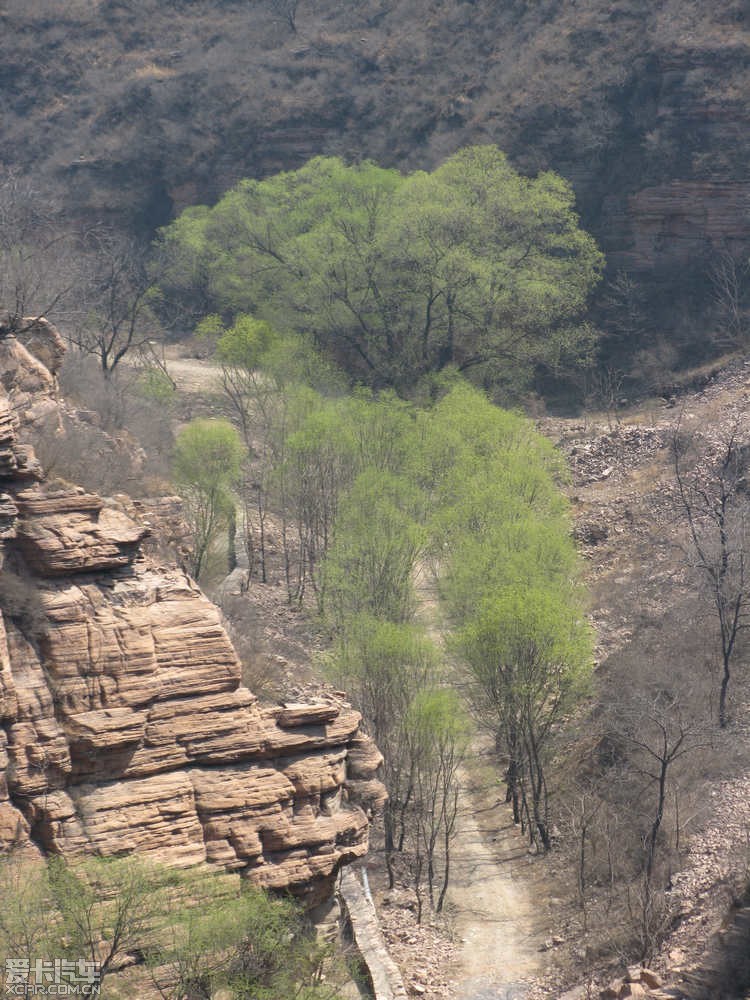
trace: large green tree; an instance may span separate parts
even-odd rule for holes
[[[592,331],[581,320],[587,297],[599,276],[603,260],[591,237],[579,228],[570,185],[550,172],[528,179],[516,173],[498,148],[490,145],[463,149],[433,172],[402,175],[367,162],[349,167],[337,158],[319,157],[299,169],[260,181],[243,180],[210,210],[190,210],[164,232],[160,243],[168,295],[212,304],[224,313],[251,312],[280,328],[313,335],[354,377],[374,385],[407,389],[422,377],[450,366],[517,389],[537,364],[555,366],[582,355],[591,347]]]

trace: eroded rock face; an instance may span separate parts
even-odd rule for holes
[[[240,665],[215,608],[182,571],[155,566],[139,549],[148,528],[76,487],[46,490],[32,456],[16,444],[16,429],[25,412],[51,400],[52,380],[20,344],[5,342],[0,356],[0,490],[0,608],[0,849],[23,848],[64,854],[138,852],[171,864],[186,865],[207,861],[244,874],[260,884],[322,899],[340,865],[367,853],[368,810],[382,803],[384,792],[375,775],[382,760],[376,748],[359,730],[360,715],[341,702],[264,708],[240,682]],[[11,360],[10,375],[3,379],[3,357]]]
[[[612,218],[620,235],[620,245],[610,252],[611,264],[642,272],[656,268],[666,260],[678,265],[688,264],[709,246],[716,250],[726,249],[739,254],[750,244],[750,183],[685,180],[674,180],[669,183],[642,189],[629,197],[620,215]]]
[[[65,342],[56,327],[43,317],[38,318],[28,317],[22,321],[23,331],[18,338],[28,351],[34,357],[45,367],[52,376],[56,375],[62,364],[66,350]]]

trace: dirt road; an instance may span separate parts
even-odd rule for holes
[[[456,984],[454,1000],[519,1000],[526,995],[528,980],[543,974],[543,954],[540,950],[544,937],[545,908],[534,904],[531,865],[526,843],[513,825],[499,783],[465,785],[461,797],[458,830],[454,852],[454,877],[450,891],[450,902],[455,914],[455,929],[461,945],[457,966],[452,978]]]
[[[544,954],[540,949],[549,933],[547,907],[534,900],[535,886],[533,861],[528,852],[527,843],[514,826],[490,752],[478,743],[462,776],[457,828],[452,865],[453,876],[448,895],[449,906],[459,944],[459,955],[451,974],[455,1000],[520,1000],[526,995],[528,981],[545,972]],[[442,645],[443,631],[434,578],[425,566],[416,575],[415,586],[419,601],[419,617],[433,641]]]
[[[220,391],[221,385],[220,379],[221,373],[221,367],[212,362],[205,360],[172,356],[167,355],[167,371],[176,384],[179,391],[190,393],[201,392],[207,392],[211,393]]]

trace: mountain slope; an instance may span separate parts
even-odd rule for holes
[[[32,176],[43,198],[63,203],[74,216],[109,221],[148,234],[189,203],[212,200],[240,177],[293,168],[319,152],[372,158],[385,165],[430,168],[464,144],[493,141],[509,152],[516,166],[531,173],[550,166],[570,179],[576,188],[584,223],[599,239],[612,265],[641,273],[670,296],[663,320],[677,330],[695,315],[695,289],[705,303],[706,256],[721,246],[739,254],[750,249],[750,189],[745,168],[750,150],[748,119],[750,9],[744,0],[708,6],[695,0],[549,0],[496,3],[492,0],[367,0],[343,5],[329,0],[73,0],[62,8],[49,0],[9,0],[0,13],[0,82],[4,144],[0,162]]]

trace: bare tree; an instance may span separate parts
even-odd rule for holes
[[[596,822],[605,804],[602,789],[595,787],[594,782],[578,781],[568,794],[562,797],[563,820],[571,843],[575,845],[576,889],[583,922],[583,929],[587,931],[587,897],[586,892],[589,879],[591,844]]]
[[[268,577],[267,552],[267,529],[269,492],[274,469],[279,465],[284,450],[286,425],[284,401],[274,380],[265,376],[254,366],[235,363],[224,363],[222,367],[222,386],[235,420],[239,428],[249,456],[253,456],[252,470],[247,469],[243,491],[245,547],[251,574],[257,560],[261,582],[266,584]]]
[[[747,309],[746,302],[750,285],[750,261],[744,258],[739,258],[728,249],[724,248],[716,252],[709,266],[709,276],[716,319],[719,325],[719,340],[727,346],[738,347],[746,342],[747,328]]]
[[[299,6],[300,0],[272,0],[272,7],[278,16],[285,21],[293,33],[297,33],[296,19]]]
[[[0,176],[0,335],[22,333],[42,317],[59,311],[68,301],[73,290],[80,282],[80,268],[75,248],[76,236],[55,214],[48,210],[41,196],[25,178],[13,173]]]
[[[627,888],[627,906],[631,929],[635,936],[640,960],[649,958],[659,940],[667,930],[671,919],[670,905],[663,892],[668,879],[662,862],[659,867],[662,871],[661,879],[657,880],[657,863],[669,792],[677,762],[688,754],[710,746],[706,725],[686,715],[679,695],[663,690],[634,696],[627,704],[618,706],[617,715],[612,724],[612,736],[629,748],[628,769],[646,782],[639,798],[646,803],[642,842],[644,856],[642,872]],[[680,815],[676,808],[675,823]],[[674,784],[676,804],[678,792]]]
[[[89,273],[77,322],[69,334],[69,339],[81,352],[96,357],[104,377],[108,379],[127,353],[147,350],[160,329],[151,308],[156,295],[155,285],[148,268],[145,250],[133,239],[100,231],[88,235],[86,253]]]
[[[417,921],[422,922],[422,885],[426,875],[430,906],[438,912],[442,912],[451,876],[451,847],[456,834],[461,768],[468,749],[468,722],[456,694],[446,688],[422,692],[414,699],[407,714],[406,737],[413,787],[410,809],[410,841],[413,859],[412,871],[417,902]]]
[[[607,365],[593,370],[590,380],[590,390],[587,394],[591,400],[592,404],[603,406],[606,410],[610,431],[620,424],[619,409],[625,376],[624,372],[612,366]]]
[[[719,455],[713,465],[697,464],[688,472],[685,461],[692,442],[681,433],[679,423],[671,437],[670,444],[677,491],[677,507],[689,535],[689,556],[707,591],[718,628],[721,662],[721,679],[719,699],[719,724],[723,729],[728,723],[727,698],[740,635],[748,624],[748,600],[750,596],[750,579],[748,573],[748,515],[750,508],[746,491],[745,449],[740,442],[741,428],[736,421],[721,441]]]
[[[612,279],[607,282],[602,300],[607,331],[623,344],[640,342],[649,329],[649,320],[643,304],[643,290],[631,274],[624,270],[618,270]]]
[[[644,871],[647,881],[651,881],[654,873],[659,835],[663,823],[668,796],[670,778],[675,762],[687,754],[711,745],[704,726],[686,717],[678,696],[660,690],[650,698],[646,695],[634,699],[630,705],[620,708],[614,734],[627,741],[632,751],[631,767],[646,779],[648,789],[654,789],[653,803],[647,830],[643,838],[645,857]]]

